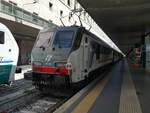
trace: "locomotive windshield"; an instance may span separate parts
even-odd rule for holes
[[[73,36],[74,32],[72,31],[58,31],[55,37],[53,45],[60,48],[71,48],[73,39]]]
[[[53,34],[53,32],[49,32],[51,31],[47,32],[43,32],[39,33],[37,41],[35,47],[48,47],[50,45]]]

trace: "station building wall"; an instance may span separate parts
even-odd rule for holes
[[[111,42],[110,40],[96,23],[91,17],[77,1],[78,0],[6,0],[4,1],[10,2],[25,10],[29,11],[29,12],[39,16],[40,17],[44,18],[46,20],[50,21],[59,26],[63,26],[62,21],[61,23],[60,18],[62,18],[62,20],[66,27],[67,26],[74,25],[76,22],[76,25],[81,25],[81,24],[77,15],[81,14],[80,15],[80,16],[82,23],[85,28],[90,29],[91,32],[98,36],[103,35],[101,34],[105,35],[101,38],[105,37],[104,40]],[[70,12],[75,9],[84,10],[80,13],[77,13],[72,16],[72,18],[69,17]],[[38,2],[35,2],[36,1]]]

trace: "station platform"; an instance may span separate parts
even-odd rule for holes
[[[149,89],[150,85],[150,76],[148,72],[147,72],[143,69],[138,68],[134,68],[130,65],[126,59],[123,60],[115,64],[113,67],[102,80],[99,80],[90,91],[83,95],[85,96],[80,95],[80,98],[77,99],[74,103],[66,105],[70,107],[63,108],[63,110],[56,110],[56,113],[61,111],[61,113],[150,113],[149,104],[150,106],[150,93]],[[73,101],[75,100],[70,100]]]
[[[15,73],[14,79],[16,80],[14,81],[24,79],[24,73],[25,73],[32,70],[31,67],[31,65],[21,65],[23,66],[18,66],[16,67],[21,68],[22,72],[21,70],[21,73]]]

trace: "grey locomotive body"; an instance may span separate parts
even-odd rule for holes
[[[102,67],[111,63],[119,59],[119,53],[118,53],[108,46],[108,44],[103,42],[102,40],[86,30],[82,27],[74,26],[70,26],[72,27],[62,27],[54,29],[41,31],[39,34],[33,49],[32,52],[32,61],[33,79],[33,83],[37,86],[41,88],[41,87],[54,86],[61,86],[65,84],[76,84],[89,78],[90,74],[89,73],[100,67]]]

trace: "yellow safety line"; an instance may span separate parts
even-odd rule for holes
[[[92,106],[99,94],[100,95],[101,94],[104,87],[108,81],[109,79],[109,77],[106,78],[95,86],[94,89],[92,89],[91,93],[90,91],[88,95],[86,95],[86,96],[78,105],[71,113],[87,113]]]
[[[124,76],[121,90],[120,101],[119,109],[119,113],[142,113],[142,111],[140,103],[137,95],[136,92],[135,86],[133,82],[132,77],[130,72],[129,67],[127,63],[127,61],[124,65],[126,66],[125,69],[124,75],[122,76]]]

